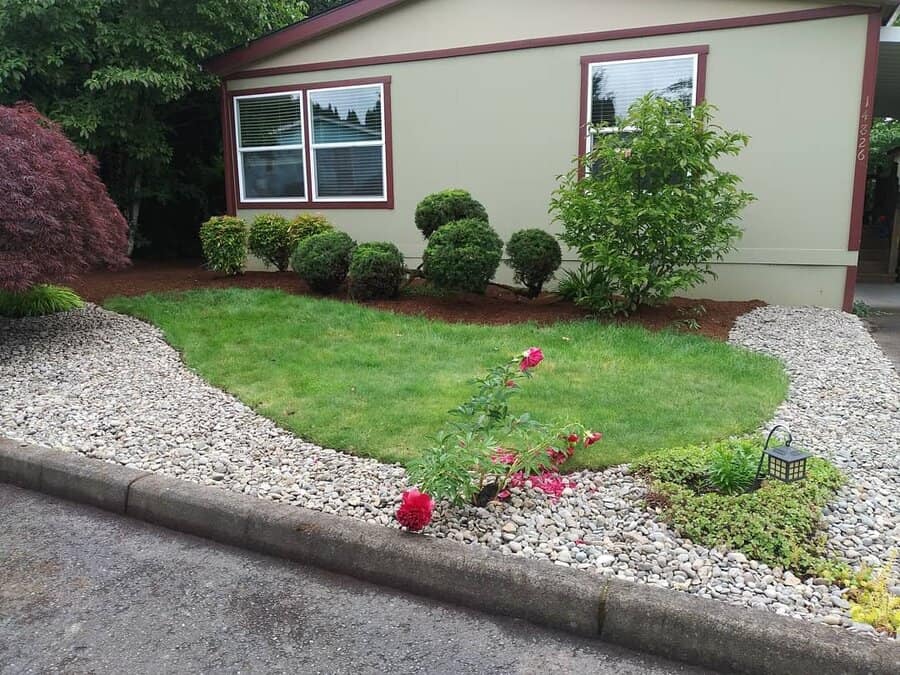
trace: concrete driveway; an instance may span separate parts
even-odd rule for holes
[[[588,640],[574,638],[517,621],[487,616],[191,537],[0,483],[0,673],[442,673],[529,673],[662,674],[706,672]]]
[[[870,327],[873,337],[887,357],[892,360],[896,368],[900,371],[900,284],[861,284],[857,287],[855,299],[863,302],[874,310],[873,314],[863,318]]]

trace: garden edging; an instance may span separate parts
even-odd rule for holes
[[[841,630],[675,592],[529,560],[510,557],[443,539],[413,535],[347,518],[278,503],[84,457],[0,438],[0,480],[224,543],[346,574],[363,580],[593,638],[674,659],[718,669],[748,673],[900,673],[900,648],[889,642],[876,642]]]

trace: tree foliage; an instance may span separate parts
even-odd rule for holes
[[[667,300],[674,292],[695,286],[713,274],[711,264],[729,252],[742,231],[735,221],[754,196],[740,189],[740,177],[717,167],[717,161],[724,156],[737,155],[749,140],[744,134],[726,131],[711,122],[712,107],[703,103],[691,110],[679,102],[649,95],[637,101],[615,127],[598,128],[592,148],[562,180],[551,201],[551,212],[563,228],[561,239],[580,254],[581,266],[562,281],[560,291],[580,304],[598,312],[630,313],[640,305]]]
[[[900,147],[900,121],[892,118],[876,118],[873,122],[870,134],[870,147],[868,169],[869,174],[879,174],[890,166],[891,161],[887,153]]]
[[[204,59],[304,17],[307,4],[300,0],[99,0],[0,0],[0,105],[26,99],[59,124],[70,137],[100,160],[102,175],[114,199],[128,216],[133,237],[142,198],[149,196],[165,202],[184,189],[179,182],[185,175],[171,175],[168,170],[181,143],[191,141],[180,133],[190,118],[218,118],[217,79],[197,66]],[[212,162],[213,153],[203,160]]]
[[[12,292],[23,291],[39,283],[66,280],[97,266],[116,268],[127,265],[127,226],[96,173],[96,160],[77,149],[56,126],[27,104],[13,107],[0,107],[0,288]]]

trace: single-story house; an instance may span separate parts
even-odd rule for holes
[[[872,115],[880,28],[897,4],[863,0],[851,5],[825,0],[587,0],[357,0],[260,38],[208,61],[204,67],[221,76],[228,212],[250,219],[259,212],[321,211],[357,240],[393,240],[414,264],[425,244],[412,219],[416,205],[427,194],[452,186],[467,189],[488,208],[492,224],[503,238],[526,226],[558,231],[547,211],[558,178],[591,141],[590,123],[620,113],[649,90],[718,106],[717,122],[751,136],[749,148],[727,164],[759,199],[745,210],[740,248],[715,267],[718,278],[692,291],[695,296],[850,308],[853,297],[865,192],[869,125]]]

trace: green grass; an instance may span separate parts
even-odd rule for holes
[[[452,324],[374,310],[347,303],[286,294],[278,291],[229,289],[111,299],[106,307],[145,319],[161,327],[168,341],[183,353],[184,361],[211,383],[230,392],[278,424],[313,442],[401,464],[417,456],[447,418],[447,411],[470,397],[473,378],[530,346],[542,347],[547,358],[514,401],[514,410],[529,411],[544,422],[579,422],[604,433],[604,440],[579,454],[567,467],[601,467],[629,461],[653,450],[748,432],[767,420],[785,395],[787,379],[778,361],[697,336],[586,322],[540,327],[534,325],[488,326]]]

